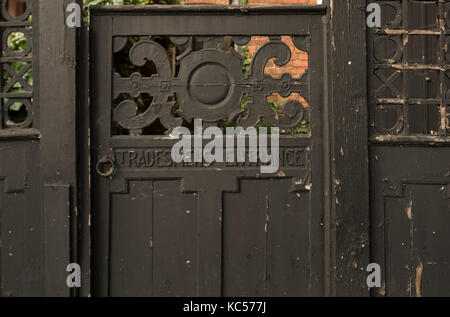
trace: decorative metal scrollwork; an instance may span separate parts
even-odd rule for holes
[[[0,65],[2,76],[0,92],[1,105],[0,106],[0,129],[5,128],[27,128],[32,126],[33,112],[32,62],[32,51],[33,47],[32,42],[32,21],[33,3],[36,1],[25,0],[23,13],[18,16],[11,15],[8,11],[8,0],[1,0],[1,4],[0,8],[2,21],[1,34],[2,48]]]
[[[435,1],[380,1],[383,19],[381,27],[368,29],[369,83],[369,102],[371,135],[392,135],[413,136],[418,135],[441,136],[449,136],[450,130],[450,109],[449,105],[450,87],[448,41],[449,26],[448,1],[441,2]],[[433,47],[433,51],[429,51],[429,47]],[[417,18],[421,16],[426,16],[426,18]]]
[[[238,123],[244,127],[257,125],[262,119],[271,125],[286,129],[295,128],[304,117],[306,111],[299,100],[290,100],[285,103],[279,113],[274,112],[267,100],[270,95],[276,93],[283,97],[288,97],[294,93],[298,93],[307,101],[309,94],[309,81],[307,71],[298,78],[294,78],[291,74],[285,73],[278,78],[274,78],[264,73],[267,62],[273,59],[276,66],[286,65],[291,60],[291,49],[278,37],[273,37],[256,51],[251,62],[249,74],[244,76],[242,70],[242,57],[232,45],[227,51],[223,46],[224,37],[196,37],[195,41],[201,41],[203,47],[200,51],[188,47],[178,58],[179,68],[176,72],[165,48],[150,37],[145,37],[133,44],[129,51],[130,62],[137,67],[143,67],[149,60],[155,64],[156,74],[146,77],[136,72],[125,78],[116,72],[113,79],[114,85],[113,97],[118,98],[122,93],[134,97],[146,93],[152,96],[152,103],[143,113],[138,113],[138,105],[132,100],[126,99],[119,103],[113,111],[113,121],[123,128],[128,129],[131,134],[142,134],[142,130],[150,125],[157,119],[169,130],[181,124],[183,119],[190,123],[193,119],[201,119],[208,124],[214,124],[221,120]],[[293,37],[294,44],[304,50],[308,49],[310,37],[304,36]],[[194,39],[190,37],[170,37],[171,42],[176,45],[183,45]],[[230,37],[235,45],[243,45],[250,40],[250,36]],[[120,51],[126,44],[122,37],[114,40],[114,51]],[[251,101],[243,109],[241,101],[244,96],[251,96]],[[178,109],[174,110],[176,104]]]

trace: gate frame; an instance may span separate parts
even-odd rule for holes
[[[39,140],[40,149],[38,155],[40,162],[40,194],[43,198],[39,207],[42,217],[42,266],[41,271],[43,282],[39,296],[89,296],[90,290],[90,223],[89,146],[89,131],[88,66],[89,62],[88,51],[87,28],[69,28],[66,24],[67,13],[65,9],[69,3],[76,3],[83,7],[83,0],[33,0],[33,6],[37,6],[37,15],[33,20],[33,47],[35,60],[34,79],[35,111],[38,115],[37,127],[30,132]],[[78,289],[69,289],[66,284],[67,273],[66,268],[69,263],[77,263],[81,265],[82,279],[82,287]],[[19,137],[24,138],[21,131],[16,131]]]
[[[370,296],[366,281],[366,266],[370,261],[369,246],[370,218],[369,195],[368,116],[367,89],[366,30],[366,0],[343,1],[339,0],[327,0],[330,10],[328,14],[329,35],[328,48],[329,63],[328,68],[329,97],[331,108],[330,132],[332,148],[330,155],[331,177],[330,183],[331,199],[331,216],[324,221],[329,228],[330,240],[329,264],[330,296]]]
[[[95,7],[92,11],[91,50],[93,63],[91,70],[91,99],[93,103],[91,115],[96,118],[95,124],[91,125],[92,137],[92,157],[91,166],[95,166],[98,159],[104,155],[112,155],[114,146],[114,137],[109,135],[111,90],[110,61],[114,36],[148,35],[148,28],[155,29],[154,34],[174,36],[179,35],[256,35],[311,34],[311,52],[318,52],[316,56],[311,56],[311,76],[321,88],[313,90],[310,101],[320,106],[313,110],[314,121],[312,121],[314,150],[312,155],[316,166],[314,170],[320,171],[323,163],[322,147],[324,119],[323,114],[326,110],[326,104],[322,106],[320,101],[323,97],[324,57],[326,50],[323,39],[326,27],[323,20],[326,12],[326,6],[266,6],[244,7],[204,6],[159,6],[145,7],[122,6],[112,7]],[[93,197],[99,197],[95,204],[99,208],[105,208],[105,212],[99,211],[93,219],[93,227],[97,229],[92,232],[93,250],[93,280],[94,296],[109,296],[109,259],[111,247],[109,243],[110,236],[108,224],[110,215],[107,211],[110,207],[110,180],[92,173]],[[313,176],[315,184],[312,192],[314,204],[313,215],[310,219],[313,230],[310,243],[313,257],[311,261],[313,265],[310,274],[312,280],[317,281],[317,287],[311,287],[311,295],[323,295],[323,229],[319,225],[322,220],[322,202],[324,198],[322,188],[323,177],[318,172],[317,177]],[[198,292],[198,296],[217,296],[221,294],[219,281],[217,277],[221,260],[211,257],[203,257],[202,265],[209,268],[212,274],[199,273],[202,287]],[[211,184],[203,184],[197,188],[188,180],[187,171],[179,170],[179,178],[184,178],[184,184],[189,183],[187,191],[209,192]],[[227,184],[221,191],[232,190],[230,185],[236,181],[223,179]],[[219,18],[228,26],[225,30],[221,25],[210,24]],[[185,20],[191,23],[187,29],[179,29],[180,22]],[[221,238],[207,237],[213,240],[212,247],[219,245]],[[151,177],[148,173],[136,175],[130,178]],[[140,141],[139,136],[134,136],[127,142]],[[115,190],[122,187],[115,182]],[[209,249],[209,245],[203,244],[203,249]],[[280,26],[281,21],[290,21]],[[213,281],[208,275],[216,276]],[[211,197],[207,196],[206,201],[210,201]],[[298,18],[303,21],[297,23]],[[99,40],[107,38],[105,42]],[[161,137],[154,137],[155,141]]]
[[[80,103],[79,93],[80,89],[77,82],[80,56],[77,42],[80,30],[66,27],[65,6],[70,2],[76,2],[82,6],[82,0],[41,0],[34,1],[33,5],[38,7],[38,33],[34,35],[38,56],[38,70],[35,74],[35,85],[38,96],[39,127],[40,153],[41,191],[42,198],[41,208],[43,232],[43,265],[42,272],[44,279],[43,295],[48,296],[74,296],[78,295],[78,290],[68,288],[65,282],[67,277],[66,267],[70,263],[79,263],[78,242],[79,222],[87,210],[80,210],[80,202],[85,198],[79,195],[77,144],[78,117],[77,110]],[[87,271],[87,267],[83,266],[83,271]]]
[[[365,0],[355,0],[346,3],[333,0],[325,0],[328,11],[326,16],[328,37],[324,37],[326,52],[324,52],[324,82],[328,85],[324,90],[325,104],[329,104],[328,115],[329,127],[323,127],[330,145],[328,156],[324,148],[324,167],[325,205],[324,218],[325,240],[324,261],[325,269],[324,282],[325,296],[370,296],[366,283],[366,266],[369,262],[369,177],[368,154],[368,119],[367,114],[366,55]],[[259,10],[268,10],[275,7],[241,6],[191,6],[178,9],[187,11],[198,10],[206,13],[224,9],[252,11]],[[80,255],[87,261],[88,257],[85,242]],[[120,7],[109,7],[111,11],[116,10],[120,11]],[[285,5],[283,9],[288,10],[295,6]],[[165,7],[169,12],[175,9]],[[89,290],[81,293],[88,294]]]

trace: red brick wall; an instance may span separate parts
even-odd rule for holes
[[[282,39],[291,49],[292,57],[289,63],[282,67],[277,66],[270,60],[266,67],[265,73],[274,77],[279,77],[284,73],[289,73],[294,77],[299,77],[308,67],[308,53],[299,50],[294,46],[290,37],[285,35]],[[318,0],[247,0],[247,5],[265,5],[288,4],[316,4]],[[268,39],[267,37],[258,36],[254,36],[248,44],[249,57],[255,53],[257,49],[263,45]],[[185,0],[183,4],[203,4],[228,5],[230,0]],[[291,96],[285,99],[295,99],[304,102],[304,100],[297,94],[292,94]],[[276,94],[269,99],[276,101],[283,99],[278,95]]]
[[[281,40],[290,47],[292,56],[289,63],[281,67],[275,65],[272,60],[268,63],[266,67],[265,72],[273,77],[278,77],[284,73],[290,73],[292,76],[297,77],[305,71],[308,67],[308,57],[307,53],[299,50],[295,47],[290,36],[283,36]],[[254,36],[248,45],[250,54],[254,54],[258,48],[268,41],[267,37]]]
[[[318,0],[247,0],[247,4],[250,5],[266,5],[287,4],[316,4]],[[186,0],[182,3],[187,4],[206,4],[225,5],[229,5],[229,0]]]
[[[25,0],[10,0],[12,1],[8,1],[8,12],[13,16],[19,16],[24,13],[24,12],[26,8],[25,4]]]
[[[317,2],[317,0],[248,0],[248,4],[250,5],[254,5],[259,4],[257,5],[269,4],[273,5],[280,4],[316,4]]]
[[[224,5],[229,5],[229,0],[186,0],[182,3],[185,4],[207,4]]]

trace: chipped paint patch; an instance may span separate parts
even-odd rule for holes
[[[386,285],[384,281],[382,284],[382,286],[378,291],[379,295],[384,296],[386,295]]]
[[[412,220],[412,201],[410,201],[406,209],[406,214],[409,220]]]
[[[416,292],[416,296],[418,297],[422,297],[421,292],[421,286],[423,271],[423,269],[424,267],[422,262],[419,258],[419,263],[416,268],[415,286]]]

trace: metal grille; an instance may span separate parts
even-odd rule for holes
[[[17,128],[27,128],[32,126],[33,116],[32,103],[33,105],[32,54],[33,43],[32,40],[32,7],[33,1],[29,0],[25,1],[25,10],[20,16],[14,16],[8,12],[8,0],[1,0],[1,19],[0,23],[1,31],[1,55],[0,60],[2,76],[1,79],[1,109],[0,116],[1,122],[0,129]]]
[[[415,135],[438,136],[448,136],[450,125],[450,108],[448,98],[449,93],[450,65],[450,55],[447,50],[450,21],[447,12],[450,8],[450,4],[443,0],[437,1],[376,1],[382,6],[382,27],[373,29],[369,33],[369,51],[370,116],[371,134],[381,140],[397,136],[411,136]]]
[[[267,63],[273,60],[278,67],[285,65],[290,61],[294,50],[305,53],[309,50],[310,40],[308,35],[291,37],[295,47],[290,48],[279,36],[273,36],[258,49],[253,56],[246,58],[242,55],[242,48],[251,41],[252,36],[178,36],[172,37],[154,36],[130,38],[126,37],[114,37],[114,51],[119,57],[115,63],[115,73],[113,83],[114,104],[113,121],[117,126],[112,134],[155,134],[152,124],[159,119],[160,130],[167,132],[184,123],[188,125],[194,119],[201,118],[210,125],[227,126],[237,124],[241,126],[278,126],[286,133],[309,132],[307,126],[309,121],[307,103],[309,91],[308,71],[298,70],[294,73],[284,73],[275,78],[265,73]],[[275,93],[285,100],[279,101],[270,100]],[[123,63],[129,55],[129,64]]]

